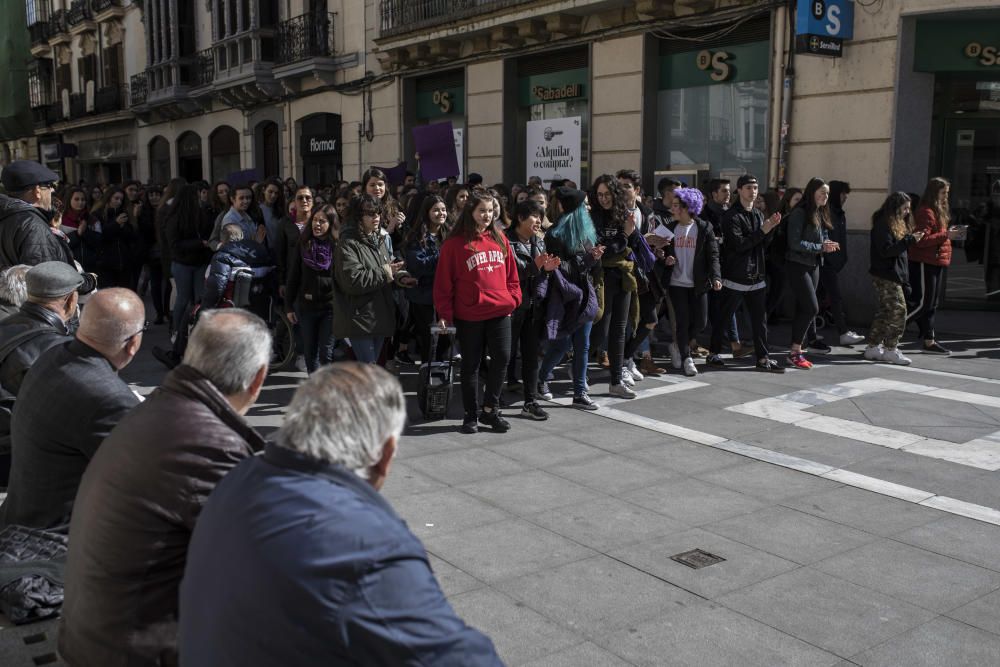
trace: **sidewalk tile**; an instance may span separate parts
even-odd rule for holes
[[[843,657],[848,657],[887,640],[934,617],[934,613],[808,568],[801,568],[720,598],[719,603],[802,640]]]
[[[559,507],[570,505],[592,499],[603,495],[596,491],[542,471],[529,471],[490,480],[469,483],[459,487],[464,491],[503,508],[512,513],[521,516]]]
[[[449,487],[444,484],[422,473],[415,470],[404,461],[399,461],[393,463],[382,492],[392,503],[413,495],[443,490]]]
[[[801,564],[807,564],[856,547],[876,539],[876,536],[804,513],[778,506],[763,509],[749,515],[705,525],[705,529],[728,538],[757,548]]]
[[[957,516],[947,516],[936,521],[906,531],[894,536],[895,540],[996,571],[1000,571],[1000,527]]]
[[[572,462],[577,462],[606,455],[603,450],[569,439],[565,436],[541,434],[539,438],[521,442],[492,445],[487,449],[507,458],[515,460],[529,467],[540,468]]]
[[[479,480],[483,480],[519,472],[525,469],[524,465],[485,449],[467,449],[451,452],[434,454],[406,460],[408,466],[436,480],[451,485],[457,485]]]
[[[743,442],[837,467],[842,467],[874,457],[884,455],[886,448],[816,431],[808,431],[797,426],[785,425],[776,425],[771,430],[750,435],[745,438],[740,438]]]
[[[423,541],[428,551],[479,579],[488,582],[519,576],[595,555],[593,551],[522,520],[508,520],[442,535],[429,536]]]
[[[797,568],[798,564],[700,529],[692,529],[611,550],[609,555],[642,570],[701,596],[712,599]],[[696,570],[672,560],[671,557],[694,549],[700,549],[724,558],[724,561]]]
[[[666,442],[653,446],[626,452],[623,456],[642,461],[653,466],[665,468],[689,475],[745,464],[749,459],[743,456],[719,450],[709,446],[668,438]]]
[[[495,584],[499,590],[566,627],[590,637],[628,626],[698,602],[701,598],[602,554],[591,558],[571,563]]]
[[[585,642],[575,646],[527,663],[522,667],[630,667],[631,663],[626,662],[605,650],[590,642]]]
[[[459,617],[471,626],[478,629],[490,637],[502,659],[509,665],[517,665],[534,660],[580,643],[583,638],[559,626],[529,608],[494,590],[488,588],[459,595],[449,600]]]
[[[485,503],[457,489],[448,488],[443,490],[408,497],[396,506],[397,512],[408,524],[411,530],[423,539],[431,535],[442,534],[502,520],[512,518],[507,512],[493,505]]]
[[[1000,574],[953,559],[888,539],[883,539],[814,564],[815,568],[826,573],[924,608],[943,613],[1000,588]]]
[[[1000,636],[1000,591],[995,591],[949,612],[947,616]]]
[[[840,484],[811,475],[791,470],[772,464],[760,462],[753,462],[742,465],[696,475],[698,479],[727,488],[745,493],[766,501],[774,502],[802,495],[836,489]]]
[[[460,594],[485,587],[485,584],[447,562],[431,554],[427,554],[432,569],[446,597],[450,598]]]
[[[660,445],[672,439],[669,436],[638,427],[606,419],[600,418],[599,411],[588,415],[594,420],[583,422],[578,418],[572,426],[562,432],[564,436],[609,452],[625,452],[655,445]],[[574,409],[574,413],[581,415],[580,411]]]
[[[674,518],[693,526],[704,524],[730,517],[747,514],[765,506],[761,502],[747,495],[695,480],[681,478],[623,494],[621,498]]]
[[[830,491],[784,500],[781,505],[812,515],[882,536],[889,536],[917,526],[923,525],[945,516],[942,512],[860,489],[845,486]]]
[[[581,462],[569,463],[549,467],[546,471],[607,494],[617,495],[658,482],[677,477],[678,473],[660,468],[656,468],[619,455],[606,455],[606,456]]]
[[[658,667],[664,665],[697,667],[714,666],[765,667],[793,666],[798,667],[828,667],[840,662],[836,656],[719,605],[708,602],[702,602],[639,625],[618,631],[596,640],[598,644],[605,647],[636,665]]]
[[[856,663],[865,667],[888,667],[902,665],[909,667],[936,667],[942,665],[949,667],[978,667],[1000,664],[1000,637],[990,634],[956,621],[944,618],[938,618],[851,658]]]
[[[528,521],[542,526],[560,535],[601,552],[661,535],[684,530],[688,527],[679,521],[616,498],[602,498],[574,505],[546,511],[525,517]]]

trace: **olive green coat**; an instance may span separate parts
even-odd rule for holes
[[[395,329],[395,303],[393,299],[393,282],[389,272],[389,266],[392,260],[380,236],[377,242],[370,237],[363,236],[356,225],[349,225],[342,230],[334,253],[333,334],[338,339],[355,337],[392,336]]]

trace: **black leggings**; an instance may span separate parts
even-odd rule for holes
[[[461,381],[463,405],[466,416],[478,415],[479,407],[479,370],[484,350],[488,350],[491,360],[488,370],[483,406],[494,409],[498,406],[510,353],[511,341],[511,316],[504,316],[488,320],[476,321],[455,320],[457,335],[462,354],[461,371]]]
[[[632,358],[643,342],[653,330],[648,325],[655,325],[658,321],[658,308],[660,301],[656,292],[650,290],[638,296],[639,316],[639,325],[634,333],[628,338],[624,351],[624,359]]]
[[[819,267],[811,267],[789,260],[786,264],[786,275],[795,306],[791,332],[791,345],[800,345],[806,341],[807,334],[819,311],[819,307],[816,292],[819,280]]]
[[[674,324],[676,336],[681,358],[685,359],[691,356],[690,347],[690,341],[696,337],[698,333],[704,329],[707,323],[707,293],[696,294],[696,289],[687,287],[669,286],[669,297],[673,308]]]
[[[419,353],[422,363],[429,363],[431,355],[430,347],[431,343],[430,327],[437,324],[433,306],[428,304],[420,304],[411,302],[409,308],[413,329],[413,333],[419,345]],[[449,345],[448,337],[441,335],[438,340],[437,348],[434,355],[434,361],[441,361],[448,351]]]
[[[623,291],[620,271],[616,269],[606,269],[604,273],[604,310],[602,318],[595,326],[597,333],[596,340],[591,342],[593,347],[606,350],[609,357],[612,385],[621,384],[622,371],[626,334],[630,305],[631,293]]]
[[[539,368],[539,360],[538,355],[540,339],[540,323],[536,316],[536,307],[516,310],[511,316],[511,331],[512,349],[519,344],[521,356],[521,372],[523,384],[523,396],[526,404],[536,400]],[[511,353],[511,363],[515,360]]]
[[[162,318],[166,312],[165,305],[170,301],[164,301],[163,271],[161,261],[158,259],[149,262],[145,265],[148,271],[149,275],[151,299],[158,319]]]

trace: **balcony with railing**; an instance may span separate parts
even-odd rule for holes
[[[276,31],[272,28],[262,28],[242,32],[219,40],[210,49],[213,72],[212,91],[230,105],[242,107],[263,101],[279,94],[281,90],[273,72],[276,59]]]
[[[91,0],[74,0],[66,14],[66,24],[68,29],[71,34],[77,34],[96,29],[96,24],[94,21],[94,14],[91,5]]]
[[[85,93],[71,93],[69,97],[70,119],[77,119],[84,116],[88,113]]]
[[[62,8],[52,14],[48,22],[48,39],[50,44],[67,43],[71,40],[68,32],[67,11]]]
[[[123,15],[125,11],[125,0],[92,0],[91,4],[95,15],[96,20],[101,21],[105,20],[109,15]]]
[[[129,106],[133,107],[144,106],[147,102],[148,92],[147,73],[141,72],[130,77],[129,94]]]
[[[195,89],[194,93],[197,94],[199,88],[209,92],[212,85],[215,79],[215,70],[214,51],[210,48],[199,52],[195,55],[192,61],[193,72],[191,76],[191,84]]]
[[[129,90],[127,85],[122,84],[115,84],[100,88],[95,92],[94,113],[99,114],[114,113],[127,109],[128,105]]]
[[[389,37],[434,27],[480,15],[517,7],[538,0],[382,0],[380,7],[380,37]]]
[[[274,76],[290,93],[299,89],[301,80],[311,76],[327,83],[334,83],[334,72],[357,64],[358,57],[356,53],[343,55],[337,47],[335,33],[337,15],[333,13],[310,13],[287,20],[279,24],[277,35],[277,51]]]
[[[43,46],[48,47],[49,28],[49,24],[47,20],[41,20],[28,27],[32,49],[39,46]]]

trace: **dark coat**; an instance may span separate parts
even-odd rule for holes
[[[53,234],[49,225],[49,215],[38,208],[16,199],[0,194],[0,269],[20,264],[33,266],[46,261],[62,261],[74,266],[72,253],[66,244]],[[91,276],[84,273],[84,283],[78,290],[84,294],[94,290],[97,281]]]
[[[280,224],[274,249],[274,253],[277,264],[279,283],[284,286],[287,281],[288,268],[295,259],[298,249],[301,232],[295,222],[288,218],[283,218]]]
[[[432,571],[424,547],[371,484],[341,466],[323,463],[270,443],[263,456],[244,461],[221,482],[205,508],[192,537],[180,599],[180,649],[185,667],[313,667],[319,665],[428,665],[473,667],[502,665],[489,638],[462,622],[448,603]]]
[[[116,216],[122,211],[106,210],[101,213],[102,232],[100,238],[100,248],[97,265],[99,270],[112,271],[119,271],[130,270],[142,263],[142,255],[140,238],[138,228],[130,221],[120,225],[116,220]]]
[[[211,209],[201,207],[195,220],[181,220],[179,215],[165,215],[163,221],[163,234],[171,261],[188,266],[205,266],[211,261],[212,251],[205,245],[212,233],[214,220],[211,216]]]
[[[507,231],[507,235],[512,252],[513,251],[522,293],[522,298],[517,310],[528,310],[535,304],[537,283],[543,273],[535,263],[535,259],[546,252],[544,240],[534,235],[525,243],[520,240],[512,225]]]
[[[118,425],[95,456],[82,480],[70,529],[71,548],[66,568],[66,590],[58,648],[68,664],[80,667],[104,667],[177,664],[178,594],[191,532],[209,494],[228,471],[263,447],[263,440],[201,373],[183,364],[169,373],[160,387]]]
[[[0,386],[5,392],[16,396],[27,372],[44,352],[58,344],[68,342],[69,333],[64,322],[55,312],[35,303],[25,302],[19,311],[0,322],[0,347],[4,346],[6,342],[30,330],[40,331],[37,335],[21,343],[4,358],[0,360]]]
[[[763,214],[755,208],[748,210],[744,208],[739,201],[735,206],[726,211],[722,221],[723,241],[721,252],[721,265],[723,279],[748,286],[764,281],[766,273],[765,258],[767,248],[770,243],[772,234],[765,234],[762,228],[764,221]]]
[[[709,222],[696,217],[693,222],[698,228],[694,257],[693,278],[695,294],[702,294],[712,289],[712,281],[721,280],[721,274],[718,243]],[[671,232],[674,232],[678,224],[677,220],[673,220],[667,225]],[[672,243],[668,248],[668,254],[677,257]],[[670,286],[670,275],[667,275],[664,285]]]
[[[897,240],[892,234],[887,222],[883,220],[876,220],[870,232],[870,266],[869,273],[874,276],[900,284],[905,288],[909,287],[908,257],[907,249],[917,241],[912,234],[908,234]]]
[[[417,278],[417,284],[404,292],[407,299],[412,303],[427,305],[433,305],[433,286],[442,242],[440,238],[432,234],[428,234],[425,238],[425,244],[412,243],[407,246],[405,252],[406,269],[412,277]]]
[[[830,211],[831,222],[833,226],[828,232],[828,238],[838,243],[841,249],[832,253],[828,253],[823,256],[823,269],[839,272],[847,265],[848,259],[847,223],[844,209],[831,206]]]
[[[209,266],[209,271],[202,299],[203,307],[213,308],[218,305],[225,293],[226,287],[234,268],[244,267],[255,268],[273,266],[272,258],[266,247],[252,240],[245,240],[238,241],[232,241],[225,244],[215,253]]]
[[[394,283],[387,270],[391,257],[381,236],[376,240],[362,235],[356,225],[348,225],[342,231],[334,255],[334,272],[335,276],[333,334],[337,339],[355,337],[391,337],[395,330],[395,304],[392,291]]]
[[[81,477],[103,441],[126,413],[140,401],[103,355],[74,338],[43,353],[23,380],[13,412],[12,427],[13,459],[7,498],[0,510],[2,525],[17,524],[44,529],[63,528],[68,523]]]
[[[331,309],[332,305],[334,285],[334,268],[332,260],[330,267],[324,271],[313,269],[302,260],[301,247],[297,247],[298,251],[290,264],[287,279],[285,296],[287,304],[311,311]]]
[[[805,207],[796,207],[789,215],[787,222],[787,238],[785,260],[813,268],[823,262],[823,242],[828,239],[827,231],[822,225],[818,226],[809,221]]]

